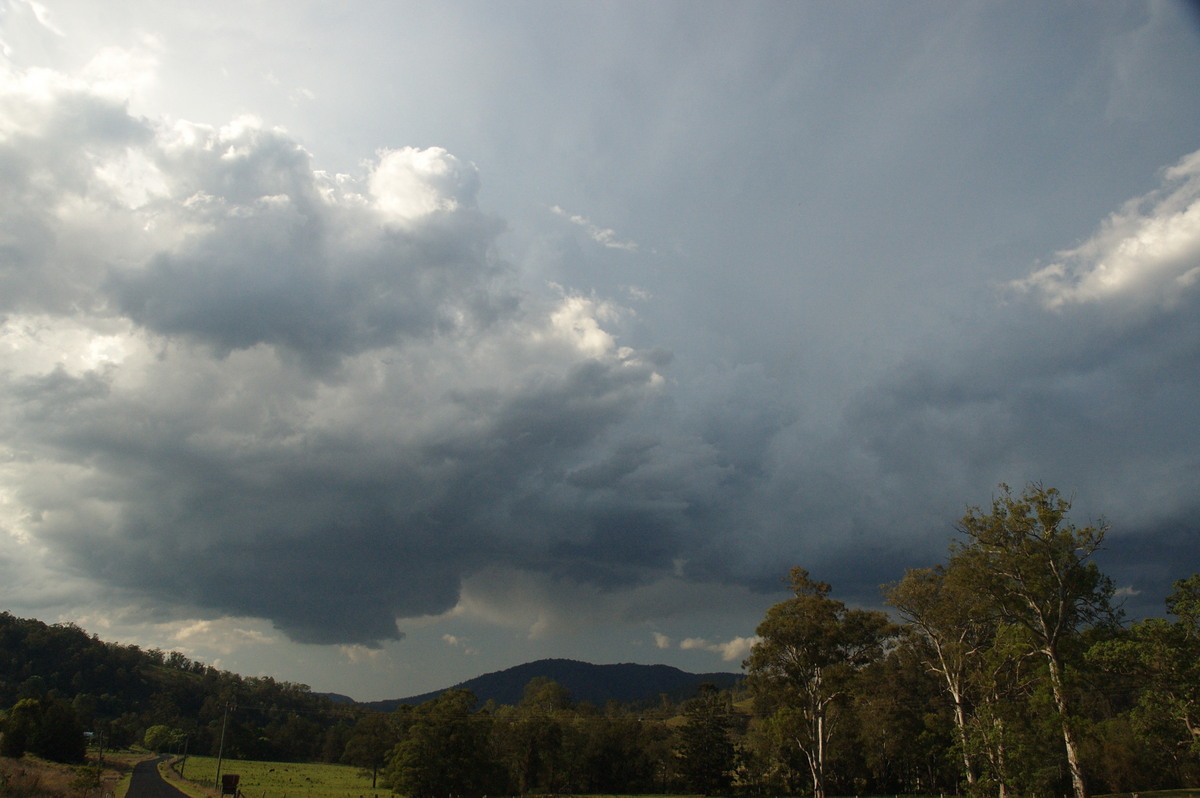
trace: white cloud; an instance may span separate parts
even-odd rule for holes
[[[688,638],[681,641],[680,646],[681,650],[702,650],[720,654],[724,661],[740,661],[746,658],[755,644],[760,640],[756,637],[737,637],[725,642],[711,642],[702,638]]]
[[[55,25],[51,19],[49,10],[41,3],[34,0],[15,0],[19,4],[24,4],[31,10],[39,24],[40,24],[47,30],[60,37],[64,35],[62,31]]]
[[[619,239],[614,229],[599,227],[586,218],[580,215],[570,214],[559,206],[555,205],[550,208],[553,213],[566,219],[577,226],[583,229],[591,240],[607,248],[633,252],[638,251],[638,244],[633,241]]]
[[[6,29],[11,23],[7,16],[12,15],[21,22],[31,22],[41,31],[49,33],[60,38],[65,35],[53,21],[50,12],[46,6],[36,0],[4,0],[3,7],[0,7],[0,21],[4,21]],[[14,54],[13,46],[9,44],[6,38],[0,38],[0,56],[9,57]]]
[[[412,223],[436,212],[452,212],[462,207],[473,206],[479,183],[477,172],[472,165],[465,164],[442,148],[433,147],[422,150],[410,147],[395,150],[382,150],[371,172],[369,187],[374,203],[386,220],[401,223]]]
[[[462,650],[464,654],[473,656],[479,653],[478,649],[471,645],[467,639],[463,637],[450,634],[444,634],[441,639],[450,647]]]
[[[1200,151],[1190,154],[1163,172],[1164,187],[1129,202],[1119,211],[1113,214],[1093,236],[1077,247],[1058,253],[1058,260],[1011,284],[1014,289],[1037,297],[1046,307],[1055,309],[1074,304],[1113,303],[1135,307],[1149,305],[1172,307],[1183,294],[1193,291],[1200,278]]]
[[[257,629],[247,626],[245,620],[234,618],[223,618],[215,620],[197,620],[173,622],[162,626],[163,631],[168,632],[170,639],[179,644],[183,652],[202,650],[207,651],[215,651],[227,656],[249,645],[271,645],[278,642],[278,638],[270,636]]]
[[[343,645],[338,647],[339,650],[349,663],[354,665],[365,664],[378,664],[387,660],[387,656],[382,648],[372,647],[361,645]]]
[[[139,47],[129,48],[111,46],[103,48],[85,65],[80,75],[91,91],[101,96],[132,104],[136,108],[140,108],[145,96],[155,83],[161,43],[153,37],[143,37]]]

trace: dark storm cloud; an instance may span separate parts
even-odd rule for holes
[[[1200,481],[1200,405],[1200,282],[1200,170],[1194,153],[1164,172],[1164,187],[1126,204],[1081,245],[1005,289],[1005,300],[976,318],[957,343],[907,359],[893,373],[865,390],[845,415],[843,436],[847,451],[859,451],[871,465],[874,475],[864,490],[867,495],[891,496],[897,516],[911,524],[925,507],[945,506],[942,529],[947,538],[964,504],[988,505],[991,485],[1039,480],[1076,498],[1077,524],[1104,518],[1111,524],[1109,561],[1116,575],[1137,589],[1159,596],[1200,562],[1181,540],[1195,537],[1200,507],[1194,488]],[[1147,554],[1156,550],[1161,536],[1162,558],[1157,567],[1146,567]],[[880,531],[888,529],[887,516],[879,515],[873,525]],[[946,496],[958,497],[959,507],[945,507]]]
[[[74,570],[120,590],[134,585],[165,608],[267,617],[297,641],[370,643],[398,636],[395,618],[437,614],[455,606],[463,578],[483,567],[509,564],[606,586],[637,583],[672,566],[689,485],[652,432],[637,433],[644,454],[629,463],[622,430],[661,395],[666,354],[621,348],[607,329],[619,324],[620,308],[570,293],[520,294],[491,253],[499,224],[478,211],[476,169],[440,149],[384,151],[361,178],[314,173],[309,156],[285,134],[244,119],[223,128],[114,119],[113,105],[79,103],[72,93],[50,90],[39,108],[50,121],[77,105],[76,156],[38,175],[45,186],[7,193],[5,205],[36,217],[26,254],[6,260],[10,287],[29,272],[41,275],[41,287],[10,291],[8,367],[0,380],[6,398],[2,429],[9,456],[37,466],[16,474],[8,489],[22,508],[21,534],[52,546]],[[3,142],[11,163],[25,164],[58,129],[49,122]],[[84,287],[97,293],[81,307]]]
[[[309,156],[285,134],[245,123],[219,130],[187,128],[188,146],[167,145],[157,159],[158,168],[171,177],[171,194],[183,198],[181,222],[197,229],[175,250],[156,253],[147,265],[113,276],[110,287],[115,301],[130,318],[156,332],[194,337],[212,344],[221,353],[263,344],[285,348],[315,362],[393,343],[399,338],[447,330],[466,321],[489,320],[511,306],[514,298],[487,292],[481,281],[496,270],[487,248],[500,227],[475,207],[476,170],[441,150],[384,152],[374,169],[367,196],[346,197],[336,179],[315,177]],[[348,218],[356,201],[375,205],[379,219],[362,221]]]
[[[273,447],[262,431],[235,446],[207,447],[192,439],[212,431],[203,420],[187,434],[178,426],[157,439],[145,429],[113,431],[113,415],[129,420],[136,408],[116,408],[101,392],[42,379],[47,401],[37,404],[26,389],[24,402],[70,430],[59,454],[65,459],[92,459],[104,477],[73,482],[82,494],[70,502],[115,500],[122,508],[101,535],[94,515],[41,524],[43,536],[56,540],[81,568],[118,583],[133,573],[150,593],[226,612],[266,616],[296,639],[312,642],[367,642],[396,636],[394,618],[440,613],[454,606],[460,579],[486,564],[509,563],[566,572],[582,580],[607,584],[636,581],[651,567],[668,567],[675,519],[655,523],[656,512],[635,506],[642,497],[611,498],[596,509],[562,506],[554,484],[567,467],[582,460],[599,433],[632,410],[650,372],[648,368],[586,366],[487,408],[472,406],[466,429],[433,428],[434,442],[391,448],[387,435],[372,443],[350,425],[291,446]],[[107,416],[101,429],[84,429],[79,415],[94,416],[101,407]],[[569,500],[587,504],[587,493],[576,492]],[[70,412],[61,406],[74,397]]]
[[[702,523],[727,527],[688,552],[690,572],[699,578],[734,579],[769,590],[790,563],[801,563],[855,602],[878,603],[878,584],[898,578],[905,568],[940,562],[967,505],[988,505],[998,483],[1044,482],[1075,498],[1075,521],[1109,520],[1112,573],[1133,590],[1164,596],[1171,582],[1200,566],[1179,541],[1200,515],[1195,488],[1200,482],[1200,307],[1200,174],[1195,154],[1162,171],[1160,187],[1121,206],[1080,243],[1007,285],[997,286],[991,303],[953,325],[954,337],[906,356],[862,385],[845,403],[832,426],[824,430],[803,414],[767,413],[791,387],[786,379],[744,378],[734,405],[711,398],[691,424],[715,443],[720,457],[737,467],[722,483],[722,510]],[[1164,561],[1150,569],[1126,564],[1145,561],[1162,531],[1169,529]]]

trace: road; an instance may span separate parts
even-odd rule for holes
[[[135,766],[126,798],[186,798],[186,794],[176,788],[162,778],[158,772],[157,767],[158,762],[163,761],[165,756],[158,759],[148,760],[139,763]]]

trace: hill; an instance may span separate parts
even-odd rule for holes
[[[188,737],[192,753],[217,752],[228,707],[234,707],[225,742],[225,753],[255,759],[318,759],[323,753],[327,737],[339,752],[345,741],[327,733],[340,724],[347,728],[354,722],[350,710],[336,707],[329,699],[312,693],[307,686],[261,677],[244,677],[191,660],[179,653],[105,642],[72,624],[49,624],[0,612],[0,714],[24,698],[65,705],[83,729],[102,734],[108,747],[122,747],[141,742],[147,727],[163,724]]]
[[[162,726],[178,739],[187,739],[191,754],[224,754],[235,758],[280,761],[336,761],[342,757],[360,719],[376,710],[389,711],[403,704],[418,704],[445,691],[390,701],[357,704],[344,695],[312,693],[307,685],[277,681],[269,677],[245,677],[191,660],[179,653],[106,642],[72,624],[50,624],[0,611],[0,718],[20,701],[30,699],[44,709],[48,707],[102,737],[108,749],[141,742],[149,727]],[[737,673],[691,674],[663,665],[598,665],[559,659],[538,661],[479,677],[455,686],[471,689],[480,700],[517,705],[530,681],[541,676],[563,685],[575,701],[603,706],[611,700],[641,710],[646,702],[657,705],[662,694],[676,700],[688,698],[705,681],[727,688],[738,681]]]
[[[598,665],[567,659],[544,659],[480,676],[444,689],[411,697],[362,703],[362,705],[380,711],[389,712],[401,705],[416,705],[431,699],[450,689],[469,689],[482,702],[493,701],[501,705],[515,705],[520,702],[526,685],[535,678],[542,677],[558,683],[569,691],[573,700],[603,706],[610,700],[622,703],[655,702],[664,694],[674,700],[690,698],[701,684],[710,683],[722,689],[733,687],[742,677],[736,673],[719,673],[693,674],[667,665],[617,664]]]

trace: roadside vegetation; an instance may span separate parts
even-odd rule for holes
[[[70,765],[27,754],[19,758],[0,757],[0,796],[11,798],[97,798],[101,796],[124,797],[133,765],[147,754],[124,753],[113,756],[105,755],[102,767],[99,762],[97,750],[87,754],[86,764]]]

